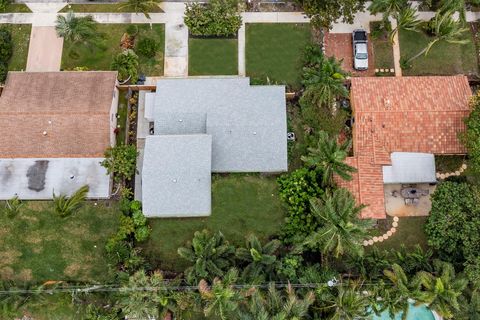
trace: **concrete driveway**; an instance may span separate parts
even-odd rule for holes
[[[47,71],[60,71],[63,45],[63,38],[58,38],[54,26],[33,26],[31,32],[29,48],[26,71],[44,72]]]

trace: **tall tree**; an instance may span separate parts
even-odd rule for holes
[[[326,314],[328,320],[355,320],[370,319],[371,317],[370,312],[367,311],[370,304],[368,297],[362,293],[362,287],[361,283],[355,282],[348,283],[341,283],[331,288],[321,288],[318,299],[320,300],[320,310]]]
[[[311,23],[315,26],[321,28],[331,28],[333,24],[340,20],[345,23],[352,24],[356,13],[363,10],[365,2],[364,0],[296,0],[301,5],[307,16],[311,18]]]
[[[249,282],[264,281],[266,277],[269,278],[273,270],[274,264],[276,262],[276,258],[275,254],[281,244],[279,240],[273,240],[263,245],[261,243],[256,236],[252,234],[247,237],[246,242],[246,248],[238,248],[236,251],[236,257],[242,262],[247,264],[243,270],[242,275],[242,279]]]
[[[127,1],[120,5],[118,9],[120,10],[127,9],[131,10],[136,13],[140,13],[144,14],[146,18],[150,19],[149,11],[150,13],[158,4],[156,1],[152,0],[127,0]]]
[[[393,44],[395,35],[397,34],[399,30],[405,30],[418,32],[422,21],[418,19],[417,11],[409,3],[408,5],[400,9],[400,11],[393,13],[392,16],[396,21],[397,23],[396,27],[392,29],[389,33],[389,38],[391,43]]]
[[[223,234],[219,231],[212,235],[206,230],[195,232],[193,239],[184,247],[179,248],[177,252],[183,258],[194,264],[185,270],[185,272],[187,279],[190,283],[197,283],[199,280],[204,279],[211,281],[216,277],[223,277],[225,273],[233,264],[233,260],[235,252],[235,248],[226,241]]]
[[[386,23],[391,15],[397,14],[404,8],[408,5],[408,0],[373,0],[368,8],[371,14],[374,15],[381,13],[383,14],[383,19]]]
[[[359,213],[365,206],[356,206],[355,198],[345,189],[336,189],[332,194],[327,193],[320,199],[312,199],[311,204],[312,212],[314,216],[319,222],[320,227],[305,238],[303,245],[308,247],[319,248],[324,255],[331,254],[337,258],[345,254],[355,255],[359,255],[363,254],[363,249],[362,242],[368,234],[368,230],[372,225],[372,221],[367,219],[359,219]]]
[[[454,19],[451,11],[445,12],[438,11],[435,16],[429,23],[429,30],[433,37],[431,41],[427,45],[427,46],[415,55],[407,60],[407,63],[409,63],[422,55],[427,55],[432,48],[437,44],[443,42],[455,44],[465,44],[470,41],[464,38],[464,33],[469,29],[464,27],[463,27],[462,23]]]
[[[338,143],[336,137],[329,137],[326,132],[321,131],[318,138],[317,147],[313,148],[312,147],[308,148],[308,155],[301,157],[302,161],[308,166],[320,168],[322,172],[322,180],[323,184],[333,186],[334,184],[334,176],[336,175],[343,179],[348,181],[352,179],[351,174],[357,171],[355,168],[345,163],[345,160],[351,147],[351,141],[348,140],[342,143]]]
[[[71,10],[66,16],[60,15],[57,16],[56,24],[55,29],[58,36],[69,42],[73,45],[81,44],[89,46],[93,44],[96,44],[100,37],[100,35],[97,30],[97,23],[94,21],[93,16],[89,15],[84,17],[79,17],[75,16]]]
[[[463,290],[467,287],[468,281],[463,277],[455,274],[455,270],[451,264],[443,261],[436,260],[434,262],[435,272],[431,273],[423,271],[420,271],[417,275],[422,286],[422,290],[418,300],[428,303],[430,309],[434,310],[445,319],[452,319],[455,312],[460,310],[459,299]]]

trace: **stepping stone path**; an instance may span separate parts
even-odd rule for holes
[[[378,242],[382,242],[392,236],[396,231],[398,226],[399,218],[397,217],[393,217],[392,227],[387,232],[380,236],[376,236],[370,239],[366,240],[363,241],[363,246],[368,246],[373,245],[373,244]]]

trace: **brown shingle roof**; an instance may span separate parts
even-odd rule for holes
[[[469,113],[468,101],[472,93],[466,77],[462,76],[436,77],[404,77],[352,78],[351,93],[351,101],[355,119],[353,134],[354,157],[346,160],[358,170],[351,182],[340,182],[341,186],[347,187],[356,197],[359,202],[369,206],[361,212],[363,217],[385,218],[385,210],[382,166],[390,164],[390,153],[395,152],[421,152],[437,154],[463,154],[466,150],[458,138],[458,133],[465,130],[463,120]]]
[[[106,149],[110,144],[110,113],[116,80],[116,72],[10,72],[3,92],[0,97],[0,127],[2,131],[0,142],[0,157],[5,158],[60,157],[101,157]],[[42,135],[45,130],[47,135]]]

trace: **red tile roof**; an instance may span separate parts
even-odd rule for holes
[[[110,113],[116,81],[116,72],[9,72],[5,87],[0,97],[0,127],[2,131],[0,142],[0,158],[84,157],[103,157],[104,151],[110,144],[110,137],[112,133],[110,122]]]
[[[358,169],[351,182],[339,182],[341,186],[346,187],[353,193],[358,202],[368,205],[362,212],[362,218],[385,218],[385,210],[382,165],[390,165],[390,153],[395,152],[421,152],[437,154],[462,154],[466,152],[464,147],[457,137],[465,128],[463,120],[469,113],[468,101],[472,94],[466,76],[452,76],[448,77],[430,76],[428,77],[372,77],[351,79],[351,103],[355,118],[353,133],[353,145],[354,157],[348,158],[347,162]]]

